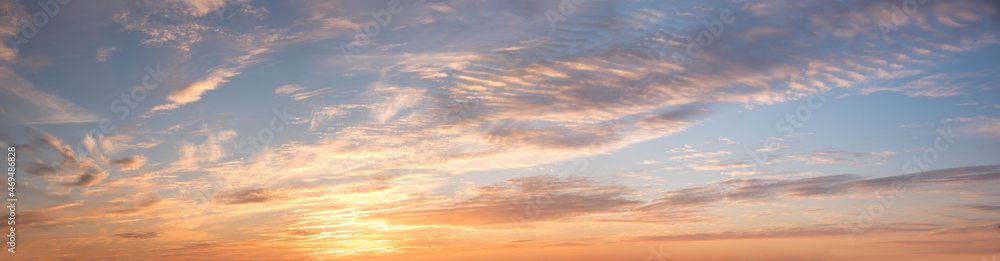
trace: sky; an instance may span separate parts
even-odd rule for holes
[[[16,166],[6,203],[16,205],[2,260],[881,260],[996,260],[1000,253],[1000,37],[1000,5],[990,1],[889,0],[883,1],[627,1],[571,0],[452,1],[188,0],[138,1],[0,0],[0,142]]]

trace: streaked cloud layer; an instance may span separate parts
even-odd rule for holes
[[[19,243],[14,259],[383,260],[403,258],[421,260],[977,260],[999,254],[1000,226],[996,186],[1000,177],[1000,90],[996,60],[1000,54],[1000,6],[987,1],[511,1],[322,1],[180,0],[166,1],[54,2],[60,10],[48,13],[36,2],[0,1],[0,34],[8,40],[0,49],[0,142],[18,149]],[[49,18],[44,26],[29,18],[39,13]]]

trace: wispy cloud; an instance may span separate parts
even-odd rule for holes
[[[61,5],[57,15],[9,1],[0,3],[0,36],[22,35],[37,11],[50,19],[19,52],[0,45],[0,143],[17,149],[19,201],[26,206],[17,221],[42,240],[25,240],[25,258],[117,259],[359,259],[470,260],[489,255],[522,260],[549,260],[554,250],[573,260],[643,260],[650,245],[668,243],[674,256],[713,260],[753,259],[812,260],[831,258],[829,250],[849,244],[839,223],[855,222],[856,207],[884,198],[896,181],[906,180],[906,194],[898,194],[851,250],[855,259],[902,259],[949,260],[975,256],[992,244],[996,193],[990,190],[1000,179],[998,163],[990,153],[1000,130],[993,99],[998,71],[982,61],[997,51],[996,4],[979,1],[926,2],[914,7],[894,2],[692,1],[400,1],[398,14],[392,1],[328,1],[174,0],[120,4]],[[938,125],[950,125],[963,137],[945,153],[929,154]],[[162,63],[171,76],[153,89],[132,89],[144,81],[145,65]],[[345,64],[339,44],[363,42],[372,44]],[[919,159],[930,171],[900,176],[897,163]],[[122,103],[141,117],[101,117],[119,114],[107,101],[127,98]],[[963,249],[903,254],[914,246],[958,246]],[[766,169],[748,173],[754,153],[767,152]],[[797,135],[777,138],[781,130],[775,119],[795,127]],[[835,94],[819,107],[810,97],[819,92]],[[746,247],[764,239],[785,248]],[[274,119],[271,108],[286,108],[288,118]],[[734,254],[703,251],[716,248],[743,249]],[[885,20],[895,27],[884,33]],[[549,24],[560,15],[556,30]]]
[[[233,67],[220,68],[210,71],[204,79],[187,85],[180,89],[172,91],[166,98],[170,103],[159,105],[152,108],[147,116],[158,111],[172,110],[178,108],[183,105],[200,100],[202,95],[207,91],[215,89],[220,85],[228,82],[228,78],[238,75],[239,71],[252,64],[259,62],[254,57],[268,51],[265,49],[256,49],[243,56],[236,59]]]
[[[111,57],[111,52],[117,50],[117,47],[109,47],[105,48],[101,48],[97,50],[96,55],[96,60],[99,62],[104,62],[108,61]]]
[[[101,119],[96,114],[80,107],[68,99],[49,93],[38,90],[34,85],[20,76],[10,68],[0,65],[0,81],[6,82],[0,88],[0,93],[4,93],[0,101],[6,104],[0,112],[0,117],[6,120],[26,124],[50,124],[95,122]]]

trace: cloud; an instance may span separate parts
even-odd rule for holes
[[[867,3],[774,4],[771,11],[801,15],[785,17],[762,16],[747,12],[739,14],[753,25],[732,24],[731,33],[760,26],[787,29],[750,43],[743,41],[718,41],[691,63],[678,62],[670,54],[683,51],[689,38],[704,29],[698,17],[675,17],[666,14],[673,8],[655,5],[645,9],[603,8],[617,3],[602,2],[577,12],[587,19],[562,22],[560,28],[592,30],[595,34],[622,35],[610,38],[590,38],[566,29],[544,34],[528,34],[527,38],[482,50],[454,49],[368,57],[368,61],[347,68],[346,76],[367,73],[379,78],[359,100],[334,112],[314,115],[310,129],[316,131],[330,114],[349,117],[356,113],[366,113],[370,122],[328,129],[337,133],[314,145],[303,145],[276,151],[275,157],[294,159],[282,164],[303,164],[272,182],[331,175],[321,169],[337,169],[335,176],[377,172],[379,168],[353,162],[359,159],[376,160],[387,166],[400,165],[444,171],[464,172],[487,169],[505,169],[565,161],[575,156],[612,152],[629,145],[677,133],[711,116],[711,107],[721,104],[737,104],[750,107],[802,99],[815,92],[841,89],[860,92],[863,86],[874,86],[923,73],[931,65],[924,60],[934,57],[915,50],[870,45],[857,49],[854,41],[882,43],[872,19],[863,17],[873,7]],[[886,155],[817,154],[785,158],[791,160],[822,163],[880,164]],[[707,158],[695,167],[734,163]],[[672,22],[690,22],[691,26],[659,30]],[[617,17],[644,17],[646,22],[624,22]],[[327,63],[341,65],[343,58],[339,56]],[[824,17],[812,19],[818,9]],[[825,26],[812,29],[798,25]],[[859,39],[847,41],[851,33]],[[541,11],[538,22],[545,23]]]
[[[172,171],[189,171],[201,168],[203,164],[215,162],[226,159],[230,156],[230,153],[224,144],[228,144],[236,138],[237,134],[234,130],[223,129],[215,131],[209,128],[207,124],[203,124],[203,129],[199,135],[205,136],[203,142],[199,144],[190,142],[183,140],[177,142],[178,159],[171,164],[177,168]]]
[[[745,168],[753,165],[749,163],[727,163],[725,164],[703,165],[689,165],[690,168],[697,170],[725,170],[733,168]]]
[[[941,122],[947,123],[951,122],[962,123],[962,125],[956,127],[956,132],[977,137],[994,138],[1000,138],[1000,118],[988,116],[976,116],[974,117],[958,117],[945,119]]]
[[[321,107],[314,110],[310,112],[309,127],[309,131],[316,131],[321,126],[330,121],[346,115],[348,111],[344,109],[337,107]]]
[[[659,29],[676,19],[698,24],[701,20],[666,15],[666,9],[656,5],[640,10],[623,7],[620,13],[608,13],[597,7],[577,10],[585,19],[562,22],[558,31],[483,51],[458,50],[429,54],[411,54],[383,58],[391,65],[379,70],[378,90],[399,90],[383,94],[372,114],[376,123],[387,124],[394,120],[409,128],[434,128],[429,133],[460,133],[468,148],[489,148],[463,154],[482,158],[516,157],[510,148],[530,148],[536,151],[559,151],[569,153],[588,153],[614,150],[634,143],[675,133],[711,115],[709,108],[717,104],[767,105],[804,98],[813,93],[837,88],[856,89],[922,73],[928,65],[923,55],[875,45],[857,48],[845,40],[819,39],[816,35],[829,35],[846,39],[852,36],[863,42],[881,42],[881,36],[869,29],[875,28],[875,20],[865,16],[873,7],[868,3],[831,3],[809,4],[774,4],[771,11],[803,15],[776,17],[742,13],[738,16],[754,24],[735,23],[726,27],[727,32],[753,32],[761,41],[718,41],[690,63],[679,62],[671,54],[684,51],[689,38],[705,28],[699,25],[663,31]],[[414,119],[434,120],[419,112],[423,109],[432,109],[442,114],[458,116],[437,126],[407,122]],[[837,155],[811,155],[816,163],[848,162],[867,163],[845,154]],[[423,87],[427,103],[411,101],[397,92]],[[570,32],[581,28],[600,34],[622,35],[614,38],[592,38]],[[911,88],[915,95],[946,95],[945,91],[934,91]],[[618,16],[643,17],[645,22],[625,22],[617,20]],[[799,25],[814,25],[820,26],[814,31]],[[707,167],[726,162],[704,162]],[[616,5],[602,2],[594,6]],[[522,156],[532,151],[520,150]]]
[[[87,187],[95,184],[99,182],[104,176],[108,175],[102,171],[92,170],[88,170],[79,176],[76,181],[70,182],[66,182],[62,184],[63,186],[76,187]]]
[[[108,164],[116,166],[121,170],[133,170],[143,166],[147,162],[147,157],[143,155],[135,155],[127,157],[118,159],[112,159],[107,162]]]
[[[994,205],[962,205],[958,206],[954,206],[953,208],[960,209],[975,211],[979,212],[992,213],[1000,213],[1000,206]]]
[[[274,93],[278,95],[290,95],[294,101],[298,101],[310,98],[319,95],[323,94],[329,91],[329,88],[323,88],[311,91],[305,91],[305,88],[298,85],[290,84],[288,85],[284,85],[276,89],[275,89]]]
[[[150,140],[142,142],[135,142],[136,137],[130,135],[127,129],[122,131],[118,131],[112,136],[106,136],[102,133],[97,133],[96,136],[89,135],[84,135],[82,142],[89,156],[100,162],[107,162],[107,156],[115,154],[127,149],[148,148],[158,145],[160,141],[154,140]]]
[[[65,215],[59,215],[67,213],[58,213],[62,210],[80,206],[83,204],[80,200],[76,202],[59,204],[37,209],[25,210],[17,216],[17,224],[26,227],[55,227],[65,225],[70,222],[62,220],[57,220],[61,218],[75,218]]]
[[[190,84],[182,88],[173,91],[168,95],[167,99],[170,103],[159,105],[152,108],[146,117],[158,111],[171,110],[178,108],[183,105],[200,100],[203,93],[207,91],[216,89],[220,85],[229,81],[227,79],[238,75],[241,70],[250,65],[259,62],[255,57],[268,51],[267,49],[257,49],[235,59],[233,67],[220,68],[210,71],[204,79]]]
[[[896,153],[890,151],[865,153],[842,151],[819,151],[815,152],[792,154],[773,154],[768,157],[767,164],[772,164],[784,162],[802,162],[809,165],[826,164],[844,164],[854,166],[859,166],[876,165],[884,163],[887,159]],[[747,168],[753,165],[745,160],[736,162],[732,159],[724,159],[723,157],[733,154],[727,151],[709,152],[700,152],[689,149],[686,154],[668,157],[668,159],[678,161],[688,162],[686,167],[696,170],[718,170],[741,169]],[[724,172],[724,174],[730,175],[741,175],[754,174],[754,172],[740,171]],[[776,148],[788,147],[775,142],[774,144],[780,144],[767,148],[759,149],[772,151]]]
[[[978,82],[955,81],[926,75],[937,63],[931,59],[971,49],[990,39],[971,35],[982,28],[983,11],[959,6],[947,10],[949,21],[963,25],[963,31],[939,31],[942,35],[918,35],[929,42],[913,41],[906,30],[921,31],[920,22],[944,29],[936,15],[926,19],[911,17],[916,27],[893,32],[896,43],[882,44],[872,11],[877,7],[865,2],[762,3],[736,14],[738,22],[726,25],[725,33],[690,63],[679,62],[672,57],[705,28],[701,22],[724,8],[737,9],[722,2],[705,7],[673,2],[589,2],[551,33],[543,11],[559,1],[433,3],[410,9],[434,24],[409,23],[410,13],[393,17],[393,23],[410,26],[385,28],[376,45],[345,69],[315,68],[309,72],[342,72],[347,84],[380,72],[378,84],[352,102],[350,92],[338,92],[335,99],[317,99],[331,88],[308,89],[290,83],[272,91],[306,108],[309,130],[250,159],[230,158],[237,133],[229,129],[185,127],[199,121],[214,124],[212,119],[196,119],[188,123],[139,121],[137,125],[166,129],[177,159],[162,169],[147,165],[145,155],[113,155],[126,149],[124,136],[84,138],[98,162],[124,170],[151,168],[150,172],[99,184],[102,173],[81,171],[77,165],[24,161],[34,184],[91,186],[72,197],[95,197],[107,205],[65,208],[70,210],[95,209],[91,218],[131,216],[153,224],[157,232],[116,233],[111,239],[183,238],[191,243],[156,245],[162,258],[248,256],[257,242],[217,237],[217,231],[236,226],[295,245],[297,249],[352,250],[363,244],[369,253],[395,252],[465,241],[454,250],[492,240],[490,228],[518,226],[510,217],[518,215],[528,222],[548,222],[562,231],[596,224],[611,232],[634,221],[672,230],[698,229],[674,224],[719,218],[715,204],[749,204],[798,199],[864,195],[910,176],[893,176],[890,180],[852,175],[814,177],[735,179],[681,188],[688,177],[639,184],[648,191],[582,178],[529,177],[512,179],[482,176],[478,170],[500,169],[489,174],[522,175],[585,156],[609,153],[679,132],[713,117],[713,109],[762,106],[797,100],[819,91],[835,90],[852,94],[883,86],[907,96],[940,97],[973,92]],[[228,3],[220,1],[170,1],[127,4],[115,18],[148,47],[170,47],[182,61],[177,70],[190,66],[198,72],[180,89],[160,89],[170,93],[150,112],[165,112],[212,97],[213,89],[226,88],[262,56],[235,59],[218,50],[237,50],[242,56],[259,47],[274,50],[296,43],[347,35],[326,43],[293,46],[293,51],[352,40],[354,29],[371,20],[366,3],[312,1],[288,8],[256,9],[265,12],[293,12],[288,18],[277,14],[260,20],[285,22],[256,24],[252,16],[221,22],[210,16]],[[644,240],[702,240],[801,237],[843,234],[841,227],[817,225],[658,235],[653,231]],[[772,161],[812,164],[882,164],[892,152],[818,151],[772,156]],[[995,172],[967,169],[925,173],[913,186],[989,184],[996,181]],[[690,164],[693,169],[722,170],[746,165],[724,160],[733,153],[717,149],[698,151],[687,148],[667,159]],[[222,193],[210,193],[209,207],[182,223],[169,208],[196,200],[187,194],[175,200],[173,189],[204,188],[216,177]],[[246,213],[277,214],[296,219],[291,225],[262,228]],[[320,186],[347,183],[337,194],[318,189],[275,189],[285,184]],[[463,173],[504,182],[468,188]],[[586,243],[553,241],[550,245],[619,242],[619,236],[593,237]],[[623,177],[647,178],[643,171],[611,171]],[[172,197],[134,198],[131,189]],[[544,245],[552,241],[511,242],[511,246]],[[135,12],[135,7],[163,7],[163,11]],[[337,248],[312,243],[314,239],[334,241]],[[360,12],[344,12],[344,5],[364,6]],[[48,213],[50,218],[70,217],[77,213]],[[603,165],[579,171],[606,173]],[[62,143],[41,149],[61,153]],[[415,34],[429,41],[400,41]],[[912,40],[913,50],[898,46]],[[213,57],[188,62],[185,57]],[[103,200],[117,193],[127,198]],[[66,156],[62,161],[87,161]],[[971,10],[971,16],[951,10]]]
[[[184,4],[187,8],[186,10],[188,14],[198,17],[206,16],[206,15],[227,5],[228,1],[235,1],[233,0],[171,0],[175,2],[180,2]],[[242,2],[249,2],[249,0],[245,0]]]
[[[250,0],[169,0],[171,1],[149,2],[139,3],[119,8],[112,17],[113,21],[124,26],[123,30],[138,32],[145,36],[140,42],[145,45],[152,47],[172,47],[188,53],[194,45],[209,39],[213,39],[221,33],[237,33],[232,30],[226,30],[217,24],[215,19],[204,19],[208,14],[215,13],[221,16],[230,11],[236,11],[249,14],[256,14],[258,10],[249,5]]]
[[[943,73],[924,76],[916,80],[908,81],[893,87],[871,87],[863,89],[861,93],[865,95],[881,91],[889,91],[902,92],[911,97],[921,96],[932,97],[944,97],[962,95],[967,93],[963,90],[969,89],[973,86],[996,81],[995,70],[984,70],[984,71],[968,73]]]
[[[703,206],[709,204],[723,202],[762,203],[777,199],[827,197],[850,194],[869,194],[888,189],[892,187],[894,182],[900,182],[906,186],[927,185],[967,185],[971,183],[992,182],[1000,181],[1000,165],[988,166],[965,167],[930,171],[914,174],[908,174],[877,178],[865,178],[854,175],[835,175],[794,179],[765,178],[747,179],[730,179],[716,184],[675,190],[664,193],[664,196],[653,203],[641,208],[660,208],[694,206]]]
[[[101,48],[97,50],[96,57],[96,61],[100,62],[104,62],[109,60],[111,56],[111,54],[110,53],[118,49],[116,48],[118,47],[109,47],[105,48]]]
[[[272,200],[271,190],[263,189],[248,189],[246,190],[239,191],[231,193],[216,196],[212,197],[216,200],[219,200],[222,204],[231,205],[235,205],[255,203],[263,203]]]
[[[204,92],[215,89],[222,83],[228,82],[227,78],[234,76],[239,73],[229,69],[222,69],[211,72],[209,76],[203,80],[192,83],[180,89],[174,91],[169,94],[167,99],[170,103],[159,105],[150,110],[153,112],[164,110],[172,110],[178,108],[182,105],[199,100]]]
[[[0,88],[0,103],[4,104],[4,109],[0,111],[0,118],[9,123],[32,124],[51,124],[95,122],[99,120],[98,116],[78,106],[71,101],[56,95],[40,91],[32,84],[17,74],[10,68],[0,65],[0,81],[5,82]]]
[[[106,209],[106,215],[111,216],[116,216],[137,215],[145,213],[157,208],[164,200],[152,194],[148,194],[140,198],[133,199],[134,203],[132,206],[118,206],[120,203],[115,204],[111,207]]]
[[[168,100],[177,104],[182,105],[199,100],[204,92],[210,90],[217,88],[219,84],[227,82],[226,78],[228,78],[236,75],[235,71],[223,69],[214,71],[205,79],[191,84],[185,87],[170,93]]]
[[[428,2],[427,7],[436,11],[446,13],[455,13],[456,11],[444,3],[429,3]]]
[[[10,1],[5,1],[0,3],[0,18],[0,36],[4,39],[11,39],[12,36],[18,35],[21,33],[22,23],[29,21],[22,18],[29,16],[24,7],[20,2]],[[18,52],[13,46],[9,46],[5,40],[4,44],[0,44],[0,61],[8,63],[16,63]]]
[[[830,236],[844,236],[844,230],[842,226],[833,224],[814,224],[809,225],[785,227],[765,228],[753,230],[737,231],[726,231],[711,233],[701,233],[666,235],[654,235],[634,237],[624,239],[624,241],[631,242],[682,241],[728,240],[737,239],[761,239],[784,238],[804,238]],[[915,227],[898,227],[896,228],[881,228],[877,230],[907,231],[927,231],[927,228]]]
[[[304,90],[304,88],[298,85],[292,84],[287,84],[289,85],[285,85],[278,87],[280,88],[275,89],[274,93],[280,95],[285,95]]]
[[[385,97],[383,101],[377,102],[372,110],[372,117],[374,121],[381,124],[385,123],[400,113],[405,109],[410,108],[416,105],[425,98],[424,93],[425,91],[421,89],[411,88],[376,87],[375,91]]]
[[[390,223],[397,224],[467,226],[480,226],[511,227],[524,225],[515,222],[557,221],[594,213],[604,213],[626,208],[639,204],[639,201],[628,199],[630,191],[621,187],[600,184],[585,178],[538,176],[533,177],[509,180],[498,184],[474,188],[475,194],[470,198],[431,208],[422,209],[415,206],[406,210],[377,213],[367,218],[383,219]],[[534,206],[537,210],[537,216],[523,216]],[[520,217],[524,220],[512,219],[512,216]]]
[[[718,157],[725,156],[733,154],[728,151],[718,151],[716,152],[692,152],[688,154],[673,156],[669,157],[668,159],[676,161],[685,160],[690,160],[702,162],[718,162]]]
[[[62,161],[57,161],[52,164],[46,164],[39,161],[28,163],[26,169],[31,174],[43,178],[48,181],[53,182],[59,182],[62,186],[71,187],[88,187],[98,183],[108,174],[89,157],[77,158],[72,148],[61,140],[48,133],[33,127],[27,127],[28,134],[32,137],[30,142],[19,146],[28,151],[38,154],[47,149],[52,149],[58,152],[62,158]]]
[[[157,238],[160,233],[156,232],[149,232],[145,233],[122,233],[114,234],[115,237],[126,239],[137,240],[141,240]]]
[[[803,162],[810,165],[821,164],[846,164],[854,166],[875,165],[883,163],[896,152],[889,151],[864,153],[843,151],[821,151],[805,153],[780,155],[775,155],[771,156],[771,162],[789,162],[794,161]]]

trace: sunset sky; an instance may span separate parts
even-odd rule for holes
[[[600,1],[596,0],[426,1],[106,0],[0,0],[0,146],[16,148],[16,253],[0,252],[0,260],[749,260],[997,260],[1000,255],[1000,25],[1000,5],[992,1],[890,0],[880,1]]]

